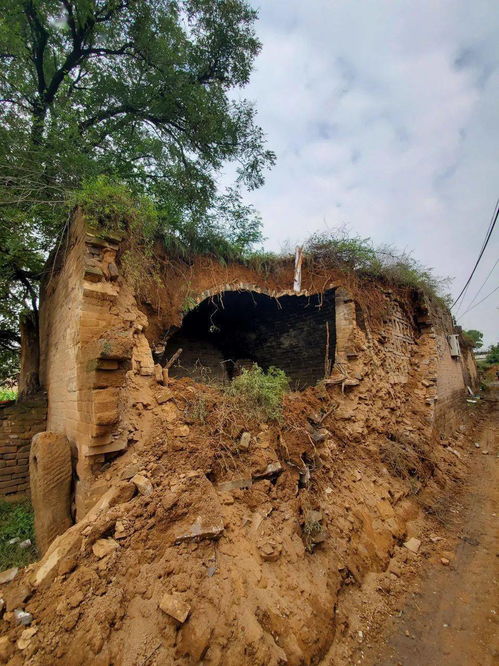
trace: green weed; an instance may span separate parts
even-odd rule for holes
[[[444,294],[449,283],[449,279],[436,276],[431,269],[423,266],[418,262],[407,252],[400,253],[390,246],[376,247],[371,239],[358,236],[351,236],[345,228],[313,234],[304,246],[305,258],[317,267],[353,270],[368,277],[376,278],[387,283],[421,290],[429,296],[449,305],[449,296]]]
[[[7,401],[16,400],[17,398],[17,390],[4,388],[0,388],[0,402],[3,401]]]
[[[185,416],[188,421],[199,424],[204,424],[209,410],[207,404],[206,399],[204,395],[200,394],[194,398],[192,402],[188,405],[185,411]]]
[[[26,566],[37,559],[37,553],[34,545],[35,541],[34,530],[34,517],[32,508],[29,502],[10,503],[5,501],[0,501],[0,570],[4,570],[12,567],[22,567]],[[14,538],[18,538],[20,542],[30,539],[33,545],[25,549],[19,547],[19,542],[12,544],[7,543]]]
[[[250,369],[243,369],[240,375],[234,378],[232,382],[224,389],[226,394],[234,398],[246,412],[261,420],[280,419],[282,415],[282,403],[284,395],[289,389],[289,379],[283,371],[273,366],[269,367],[267,373],[256,364]]]

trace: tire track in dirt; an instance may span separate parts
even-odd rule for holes
[[[396,621],[388,628],[386,641],[378,640],[377,645],[385,645],[374,655],[367,655],[363,663],[375,666],[490,666],[499,664],[499,533],[498,529],[499,503],[498,444],[499,422],[498,383],[489,398],[490,411],[479,437],[480,448],[476,451],[469,474],[466,491],[462,495],[463,509],[459,520],[451,528],[449,537],[457,543],[455,555],[449,566],[433,565],[421,587],[421,594],[409,599]]]

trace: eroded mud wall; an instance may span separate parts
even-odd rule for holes
[[[137,297],[120,268],[120,255],[127,242],[91,229],[77,216],[43,287],[41,311],[41,379],[49,395],[48,430],[67,435],[77,461],[77,513],[81,517],[100,491],[91,486],[102,464],[138,441],[145,441],[149,434],[161,374],[154,366],[152,349],[158,346],[166,329],[180,329],[183,317],[206,299],[225,292],[257,292],[275,299],[296,298],[292,290],[293,266],[285,261],[269,273],[236,264],[222,265],[201,258],[190,263],[157,261],[166,267],[159,279],[150,280],[146,271]],[[451,358],[446,336],[453,326],[448,313],[435,322],[427,312],[421,324],[421,303],[417,307],[409,290],[386,289],[353,276],[317,269],[308,264],[304,267],[301,297],[334,292],[333,301],[319,314],[320,342],[307,333],[313,354],[326,360],[325,313],[334,311],[334,326],[330,327],[331,381],[341,387],[337,417],[348,420],[359,434],[368,427],[383,428],[388,414],[403,422],[406,408],[422,417],[430,430],[448,418],[448,410],[458,413],[464,390],[462,363]],[[286,352],[286,364],[294,353],[297,373],[301,362],[310,365],[293,337],[299,327],[291,316],[268,340],[268,363],[279,365],[280,355]],[[325,362],[311,380],[329,378]],[[284,335],[295,341],[285,351],[282,339]],[[196,350],[186,348],[184,359],[197,354]]]

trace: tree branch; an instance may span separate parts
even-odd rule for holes
[[[44,54],[48,39],[48,34],[38,15],[32,0],[27,0],[24,4],[24,11],[29,23],[33,40],[32,49],[32,58],[37,74],[37,86],[39,95],[43,96],[46,86],[44,67]]]

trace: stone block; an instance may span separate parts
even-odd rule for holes
[[[181,596],[174,594],[164,594],[159,603],[159,608],[164,612],[181,624],[185,622],[190,612],[190,606],[182,600]]]
[[[419,550],[421,545],[421,541],[415,537],[411,537],[408,541],[404,543],[405,548],[409,550],[411,552],[415,554],[417,554]]]
[[[224,523],[221,515],[199,515],[184,533],[178,534],[175,538],[175,543],[178,544],[187,541],[210,539],[218,539],[221,535],[224,529]]]
[[[3,584],[11,582],[16,576],[19,570],[18,566],[8,569],[0,573],[0,584]]]
[[[70,527],[72,523],[70,505],[71,480],[72,476],[71,453],[69,443],[65,436],[51,432],[42,432],[33,437],[30,454],[29,470],[30,474],[31,497],[35,515],[35,530],[37,546],[40,553],[45,553],[52,541],[60,534]]]
[[[241,478],[223,482],[222,482],[217,485],[217,489],[221,492],[227,492],[232,490],[245,489],[250,488],[253,482],[252,478]]]
[[[105,426],[113,425],[118,422],[119,418],[119,412],[117,408],[113,410],[105,411],[97,411],[94,415],[94,421],[96,425],[107,425]]]
[[[150,376],[155,374],[154,363],[150,346],[145,335],[141,334],[136,336],[135,345],[133,351],[132,361],[135,372],[143,376]]]
[[[166,387],[165,387],[156,392],[156,396],[155,396],[158,403],[159,404],[163,404],[172,399],[173,398],[173,394],[172,390]]]
[[[105,410],[111,408],[111,409],[116,407],[118,403],[119,394],[119,390],[116,388],[109,387],[111,388],[97,389],[92,391],[92,399],[94,408],[99,407]]]
[[[104,277],[102,269],[97,266],[88,264],[84,268],[84,279],[93,282],[100,282]]]
[[[136,474],[131,480],[134,485],[136,486],[139,493],[145,496],[152,494],[153,490],[152,484],[148,478],[141,474]]]
[[[267,465],[265,469],[260,472],[258,471],[252,475],[255,480],[268,478],[279,475],[283,470],[282,466],[280,462],[274,462]]]
[[[127,446],[126,441],[122,440],[113,440],[110,437],[111,441],[108,440],[109,443],[105,443],[99,444],[94,441],[94,446],[83,446],[82,449],[83,456],[88,457],[93,456],[99,456],[106,453],[112,453],[124,450]]]
[[[155,364],[154,369],[155,378],[158,383],[163,383],[163,369],[161,365],[159,364]]]
[[[95,299],[97,300],[115,302],[118,294],[117,288],[111,283],[106,281],[102,282],[92,282],[86,279],[83,282],[83,294],[85,298]]]
[[[90,435],[94,441],[92,442],[92,446],[98,446],[105,445],[111,443],[111,439],[112,427],[107,425],[94,424],[90,426]]]
[[[108,265],[108,270],[109,276],[112,281],[115,281],[119,276],[119,272],[117,267],[115,263],[111,261]]]
[[[125,372],[120,370],[112,372],[101,370],[95,370],[92,383],[94,388],[121,387],[124,382]]]
[[[30,645],[32,637],[37,633],[38,629],[35,625],[35,627],[30,627],[22,632],[21,635],[16,644],[19,650],[24,650]]]
[[[202,476],[195,476],[187,478],[182,487],[178,489],[177,496],[172,505],[171,511],[179,517],[173,528],[173,542],[177,544],[187,541],[197,541],[207,539],[212,540],[220,537],[224,529],[224,523],[222,509],[219,499],[214,487],[209,480]]]
[[[248,432],[243,432],[241,436],[237,447],[238,449],[239,450],[244,452],[248,451],[250,445],[251,439],[251,434]]]
[[[58,572],[59,565],[64,558],[73,557],[77,556],[80,550],[82,541],[82,537],[80,532],[81,528],[80,524],[76,524],[60,535],[52,542],[42,559],[37,564],[33,577],[32,582],[35,587],[41,586],[43,584],[50,584]]]
[[[134,463],[130,463],[123,469],[121,475],[121,479],[127,480],[130,479],[139,473],[141,468],[138,464]]]
[[[104,539],[97,539],[92,546],[92,550],[94,554],[98,559],[102,559],[116,550],[119,549],[119,545],[114,539],[110,538]]]
[[[131,358],[134,344],[132,337],[127,331],[110,331],[107,335],[103,336],[98,342],[98,357],[102,359],[120,360],[129,359]]]

